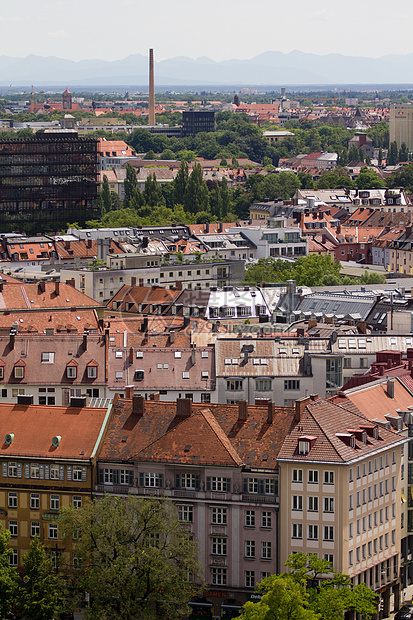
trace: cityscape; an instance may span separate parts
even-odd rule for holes
[[[78,58],[48,57],[33,46],[33,57],[17,58],[9,42],[0,61],[0,304],[0,611],[1,618],[84,620],[88,618],[244,619],[297,617],[304,620],[413,619],[413,86],[388,79],[396,58],[408,63],[407,50],[396,47],[394,57],[368,58],[362,48],[343,56],[334,81],[323,48],[267,53],[258,46],[252,61],[227,61],[223,44],[214,58],[184,59],[184,47],[173,49],[169,58],[152,48],[120,61],[102,51],[101,61]],[[56,38],[65,44],[71,21]],[[336,62],[343,50],[330,48]]]

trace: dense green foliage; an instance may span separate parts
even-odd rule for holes
[[[62,525],[67,536],[72,536],[74,531],[81,532],[81,538],[77,537],[75,550],[82,563],[77,582],[82,591],[93,592],[88,617],[102,620],[122,619],[129,620],[158,618],[155,603],[160,603],[165,616],[170,620],[188,617],[188,602],[197,592],[202,580],[196,547],[188,530],[177,520],[177,508],[167,500],[155,498],[139,499],[133,496],[123,498],[106,495],[103,499],[96,499],[80,509],[62,509]],[[190,573],[195,583],[187,580]]]
[[[347,277],[340,277],[340,263],[333,260],[330,255],[326,255],[310,254],[309,256],[298,258],[295,262],[285,261],[281,259],[269,258],[261,258],[255,263],[246,266],[245,277],[245,281],[250,284],[258,284],[262,282],[269,283],[282,283],[293,278],[298,286],[336,286],[350,284],[354,284],[355,281]],[[369,273],[366,269],[365,272],[358,282],[365,284],[372,284],[385,282],[385,277],[376,273]]]
[[[286,564],[290,572],[280,575],[274,575],[264,579],[257,587],[257,591],[263,594],[261,600],[255,603],[247,601],[239,620],[338,620],[344,617],[345,611],[353,611],[367,619],[377,612],[377,595],[367,588],[366,584],[353,585],[349,577],[341,573],[334,572],[329,562],[324,559],[320,559],[314,554],[295,553],[291,555]],[[320,579],[321,576],[329,577]]]

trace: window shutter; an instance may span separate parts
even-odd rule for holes
[[[64,465],[60,465],[59,468],[59,478],[60,480],[64,480],[65,479],[64,470]]]
[[[2,465],[2,474],[3,478],[7,478],[8,476],[8,464],[7,462],[3,462]]]
[[[104,469],[100,469],[99,472],[99,483],[102,484],[104,483]]]
[[[144,487],[144,474],[145,473],[141,472],[139,474],[139,485],[140,487]]]
[[[277,477],[274,481],[274,494],[277,495],[278,495],[278,479]]]
[[[119,471],[117,470],[113,470],[113,484],[119,484]]]
[[[175,486],[176,488],[180,488],[181,484],[180,483],[181,479],[180,478],[180,474],[176,474],[175,477]]]
[[[82,465],[81,474],[81,480],[83,481],[87,481],[87,467],[83,466]]]
[[[199,490],[200,486],[200,478],[199,474],[196,474],[195,477],[195,489]]]
[[[44,468],[44,473],[45,471],[44,475],[45,479],[49,479],[50,475],[50,469],[49,465],[45,465]]]
[[[66,476],[68,481],[71,481],[72,479],[72,466],[68,465],[67,464],[66,472]]]
[[[163,474],[159,474],[159,487],[162,488],[163,488],[164,485],[163,482],[164,475]]]
[[[226,481],[226,492],[230,492],[231,490],[231,478],[227,478]]]
[[[259,478],[258,483],[258,493],[260,494],[264,494],[264,480],[262,479],[260,480]]]
[[[206,489],[207,491],[211,491],[211,478],[212,477],[208,476],[206,478]]]
[[[246,493],[248,492],[248,479],[246,478],[244,479],[243,480],[243,492]]]
[[[45,479],[45,466],[44,464],[40,464],[39,467],[39,475],[40,479]]]
[[[134,483],[134,474],[133,470],[129,470],[128,475],[129,473],[129,480],[128,484],[131,485],[135,484]]]
[[[26,479],[30,478],[30,465],[26,463],[24,466],[24,474]]]
[[[22,467],[22,463],[17,462],[17,476],[18,478],[22,478],[23,474]]]

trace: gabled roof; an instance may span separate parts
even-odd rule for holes
[[[321,399],[313,400],[309,398],[300,418],[286,438],[279,454],[279,460],[290,460],[306,462],[318,461],[339,464],[343,464],[373,453],[378,450],[397,444],[401,438],[395,433],[380,427],[378,438],[368,435],[366,444],[356,436],[354,447],[343,441],[340,435],[349,433],[349,429],[359,429],[366,424],[370,424],[370,420],[366,417],[353,405],[350,409],[332,400]],[[310,435],[317,438],[307,454],[298,454],[298,440],[304,435]]]

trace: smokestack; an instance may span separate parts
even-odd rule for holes
[[[149,52],[149,116],[148,123],[150,126],[155,124],[155,104],[154,81],[154,60],[153,49],[150,49]]]

